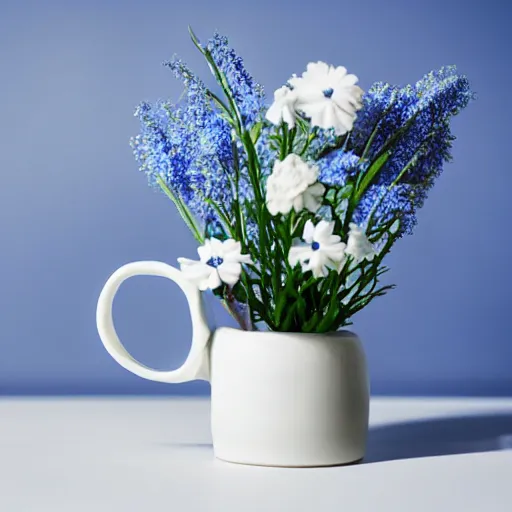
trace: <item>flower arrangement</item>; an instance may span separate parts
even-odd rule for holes
[[[473,97],[466,77],[457,74],[455,66],[428,73],[414,85],[399,87],[378,81],[365,93],[357,84],[358,78],[341,66],[335,67],[322,62],[310,63],[302,76],[292,76],[284,86],[275,91],[272,105],[266,106],[263,88],[256,83],[224,36],[217,34],[203,45],[190,30],[192,41],[205,58],[224,96],[213,92],[177,57],[165,64],[185,84],[185,100],[174,105],[166,101],[140,104],[135,113],[141,123],[141,133],[130,141],[136,158],[151,184],[169,196],[199,244],[199,261],[179,257],[180,269],[203,290],[209,289],[220,298],[244,330],[267,328],[275,331],[330,332],[350,324],[352,316],[394,286],[379,283],[387,268],[381,263],[397,239],[413,232],[417,212],[449,157],[453,138],[449,122]]]

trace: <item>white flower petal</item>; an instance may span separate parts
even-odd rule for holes
[[[214,237],[213,236],[210,240],[211,250],[211,254],[214,258],[215,256],[219,257],[223,257],[224,255],[224,251],[223,242],[220,240]]]
[[[302,263],[309,258],[312,252],[310,245],[297,245],[291,247],[289,253],[288,258],[289,264],[290,262],[291,267],[295,267],[296,264],[300,262]]]
[[[350,97],[345,94],[343,90],[337,90],[335,94],[333,94],[332,99],[333,103],[334,103],[338,110],[341,110],[349,114],[354,111],[354,103]]]
[[[307,188],[303,195],[304,203],[304,207],[311,212],[316,213],[320,207],[322,203],[323,196],[325,191],[325,186],[318,182]]]
[[[201,262],[190,260],[186,258],[178,258],[181,270],[186,278],[193,282],[203,291],[207,289],[210,277],[212,273],[216,273],[214,268]]]
[[[310,244],[314,241],[315,231],[315,227],[312,221],[308,220],[305,225],[304,227],[303,236],[303,240],[309,244]]]
[[[282,106],[276,103],[273,103],[269,108],[267,111],[265,116],[268,121],[275,125],[279,125],[281,122],[283,118],[282,109],[283,111]]]
[[[267,199],[266,205],[269,212],[273,216],[281,213],[285,215],[289,213],[293,207],[293,202],[289,202],[287,199],[283,198],[280,200],[276,198]]]
[[[346,129],[344,130],[349,131],[352,129],[356,116],[347,112],[343,109],[337,108],[335,112],[335,119],[336,117],[335,124],[332,126],[337,126],[341,129]]]
[[[182,257],[178,257],[177,259],[178,263],[182,266],[196,265],[202,262],[197,262],[196,260],[192,260],[188,258]]]
[[[216,289],[224,282],[232,287],[239,280],[242,269],[241,264],[243,263],[248,264],[252,263],[249,255],[241,254],[241,244],[233,239],[229,239],[222,241],[215,238],[205,240],[205,245],[198,248],[198,252],[202,260],[206,258],[206,261],[196,261],[185,258],[178,258],[182,271],[188,278],[196,283],[201,290],[212,289]],[[205,263],[214,257],[212,264],[219,265],[216,267]]]
[[[293,206],[294,210],[298,213],[304,209],[304,194],[306,194],[306,190],[304,193],[297,196],[295,198],[293,202]]]
[[[358,78],[356,75],[352,74],[346,74],[340,83],[343,87],[348,87],[353,86],[358,82]]]
[[[211,246],[210,241],[209,239],[206,239],[204,245],[197,248],[197,250],[200,260],[204,263],[205,263],[211,258],[212,254],[212,250]]]
[[[311,166],[304,162],[297,154],[290,154],[282,161],[277,160],[274,164],[272,174],[268,177],[266,185],[266,202],[269,212],[273,215],[280,213],[284,215],[288,214],[293,207],[298,212],[304,208],[304,200],[303,195],[310,185],[314,184],[317,181],[319,170],[317,166]]]
[[[350,230],[347,242],[347,246],[345,250],[345,254],[352,256],[356,263],[365,259],[369,260],[373,259],[376,253],[372,245],[366,236],[362,228],[353,223],[349,225]]]
[[[315,227],[315,231],[314,240],[320,243],[328,243],[329,237],[332,235],[334,227],[334,221],[329,222],[322,219]]]
[[[347,76],[355,76],[353,75],[347,75],[347,70],[344,66],[340,66],[336,68],[331,68],[330,72],[330,76],[332,80],[337,82],[341,84],[344,84],[344,82]],[[356,76],[356,80],[357,82],[357,78]]]
[[[317,79],[323,77],[329,73],[330,67],[327,63],[320,61],[316,62],[312,62],[307,65],[306,71],[303,75],[303,78],[310,78]]]
[[[333,235],[334,222],[328,222],[321,219],[315,227],[311,220],[308,220],[304,226],[303,239],[308,243],[301,246],[294,245],[291,250],[289,256],[289,261],[295,265],[299,261],[303,263],[302,268],[303,272],[312,271],[313,275],[318,278],[327,276],[330,269],[340,271],[342,262],[345,258],[345,250],[346,246],[338,235]]]
[[[305,113],[306,115],[311,116],[311,112],[314,112],[318,110],[322,110],[329,101],[325,96],[322,90],[317,87],[313,88],[309,87],[305,87],[300,89],[300,96],[298,96],[297,104],[297,108]]]
[[[241,264],[232,262],[225,262],[219,266],[217,270],[219,276],[222,281],[230,286],[233,286],[239,281],[242,270]]]
[[[251,264],[253,263],[250,256],[251,255],[241,254],[241,249],[239,248],[235,251],[230,251],[229,253],[225,253],[223,260],[227,263],[247,264]]]
[[[284,122],[292,129],[295,125],[295,106],[297,98],[295,92],[286,86],[284,86],[274,92],[274,102],[269,108],[265,116],[268,121],[275,125],[278,125]]]
[[[314,251],[312,254],[310,259],[307,265],[308,270],[311,270],[313,274],[316,278],[324,277],[328,274],[328,270],[325,266],[325,261],[323,256],[320,251]]]
[[[361,101],[363,92],[356,84],[359,78],[352,74],[347,74],[347,70],[342,66],[335,68],[322,62],[308,64],[307,69],[301,77],[293,77],[289,82],[294,88],[297,98],[296,108],[303,111],[306,116],[310,118],[312,125],[325,129],[334,128],[336,134],[341,135],[352,129],[356,112],[363,106]],[[332,89],[332,94],[326,93]]]
[[[325,244],[322,251],[328,258],[334,262],[339,262],[344,258],[346,245],[342,242],[333,245],[329,245]]]
[[[296,111],[290,107],[287,106],[282,108],[282,119],[287,125],[288,123],[289,128],[295,128]]]
[[[209,276],[206,289],[209,289],[214,290],[220,286],[221,286],[222,282],[218,272],[218,269],[212,269],[214,270]]]
[[[177,260],[180,265],[181,271],[190,279],[196,279],[201,278],[205,276],[208,277],[213,267],[199,261],[196,261],[185,258],[178,258]]]
[[[235,239],[228,239],[222,242],[222,254],[224,258],[225,259],[232,254],[241,253],[241,243],[238,241],[233,240]]]

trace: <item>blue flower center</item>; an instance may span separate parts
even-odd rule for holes
[[[323,93],[326,98],[331,98],[333,94],[334,91],[333,88],[330,88],[323,90]]]
[[[206,263],[208,265],[214,268],[216,268],[220,266],[223,262],[224,261],[223,258],[216,256],[215,257],[211,257]]]
[[[312,250],[315,251],[319,249],[320,248],[320,244],[318,242],[314,241],[311,245]]]

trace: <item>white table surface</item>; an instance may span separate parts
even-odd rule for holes
[[[159,512],[167,511],[272,512],[304,511],[375,512],[512,511],[512,448],[512,401],[505,399],[372,399],[371,426],[367,459],[363,464],[323,469],[278,469],[235,465],[213,459],[209,426],[209,401],[205,399],[116,398],[34,399],[2,398],[0,402],[0,512]]]

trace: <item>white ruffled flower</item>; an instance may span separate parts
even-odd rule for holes
[[[282,122],[286,123],[291,129],[295,126],[296,112],[295,106],[297,98],[296,93],[287,86],[283,86],[274,92],[274,101],[266,113],[266,119],[275,125],[279,125]]]
[[[293,267],[299,262],[301,263],[303,272],[311,271],[315,277],[324,277],[328,275],[329,269],[333,269],[337,270],[345,259],[345,244],[341,242],[341,238],[337,235],[333,235],[334,222],[328,222],[322,219],[315,227],[311,220],[308,220],[304,228],[303,236],[302,237],[305,243],[300,243],[291,247],[288,258],[291,266]]]
[[[356,263],[362,261],[363,259],[372,260],[376,254],[375,250],[361,227],[353,223],[349,225],[350,230],[348,236],[347,245],[345,251],[346,255],[351,255]]]
[[[336,68],[323,62],[308,63],[307,69],[300,77],[294,76],[289,81],[297,95],[297,108],[310,118],[312,125],[325,129],[334,128],[336,135],[342,135],[351,130],[356,118],[356,111],[362,108],[362,89],[356,85],[358,78],[352,74],[348,74],[346,68],[341,66]]]
[[[268,177],[266,187],[266,202],[269,212],[273,215],[277,215],[278,213],[287,214],[293,209],[298,212],[305,208],[313,213],[315,213],[321,205],[325,187],[317,181],[319,171],[317,166],[310,166],[305,162],[296,154],[289,154],[283,161],[275,160],[272,174]]]
[[[197,249],[201,261],[191,260],[187,258],[178,258],[182,271],[189,279],[197,284],[200,290],[215,289],[219,287],[223,282],[232,287],[239,281],[242,270],[242,264],[251,264],[252,262],[249,255],[241,255],[241,243],[230,238],[222,242],[215,238],[205,239],[205,244]]]

